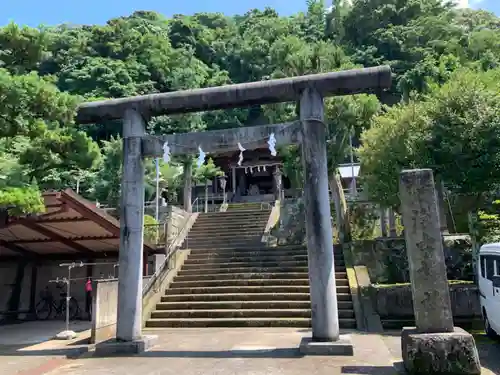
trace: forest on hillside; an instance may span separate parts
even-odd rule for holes
[[[397,174],[403,167],[432,167],[450,191],[474,200],[497,189],[500,178],[500,18],[489,12],[458,8],[440,0],[334,0],[332,4],[322,0],[307,0],[307,11],[288,17],[279,16],[273,9],[250,10],[245,14],[231,17],[218,13],[201,13],[167,18],[154,12],[142,11],[109,21],[104,25],[67,25],[33,28],[12,24],[0,28],[0,206],[9,208],[13,214],[37,212],[42,208],[39,191],[79,186],[80,193],[89,199],[116,206],[119,194],[121,153],[120,124],[115,122],[79,127],[74,123],[75,107],[83,101],[171,91],[353,68],[389,64],[395,74],[390,92],[332,98],[325,101],[329,132],[328,155],[332,176],[349,151],[349,136],[354,135],[357,154],[362,164],[363,186],[373,201],[397,208]],[[155,118],[148,123],[148,131],[154,135],[207,130],[288,121],[297,117],[295,103]],[[175,160],[161,167],[162,178],[174,200],[182,173],[178,166],[191,161]],[[285,171],[296,184],[300,184],[300,153],[295,145],[278,151],[285,156]],[[152,160],[147,167],[146,200],[153,197],[154,166]]]

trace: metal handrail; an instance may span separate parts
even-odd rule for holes
[[[199,197],[198,197],[194,199],[191,204],[191,206],[192,210],[195,206],[196,204],[197,209],[193,211],[195,212],[199,212]]]
[[[147,283],[143,287],[143,295],[147,293],[151,287],[156,281],[158,277],[165,269],[168,265],[171,259],[177,252],[181,248],[183,243],[188,241],[187,236],[185,240],[180,244],[176,246],[177,240],[185,233],[190,221],[191,217],[188,217],[183,226],[168,246],[166,246],[166,258],[162,264],[149,279]],[[165,237],[167,234],[167,230],[166,225],[169,223],[165,221],[164,225]],[[165,242],[169,239],[166,237]]]

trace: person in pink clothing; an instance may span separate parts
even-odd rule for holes
[[[90,322],[92,319],[92,282],[90,277],[89,277],[85,284],[86,300],[86,310],[88,313],[88,318]]]

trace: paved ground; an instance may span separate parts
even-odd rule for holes
[[[151,351],[138,356],[113,358],[95,358],[89,353],[77,359],[70,358],[81,351],[82,341],[89,333],[82,333],[79,339],[69,344],[51,341],[26,347],[22,345],[5,350],[0,349],[0,374],[7,375],[110,375],[116,374],[165,375],[221,375],[237,373],[241,375],[300,375],[306,374],[317,375],[338,375],[342,374],[363,375],[387,375],[396,374],[391,364],[401,360],[399,332],[388,333],[383,336],[359,333],[350,333],[355,349],[355,357],[301,357],[297,349],[301,337],[308,334],[308,330],[285,329],[181,329],[146,331],[146,333],[159,335],[158,343]],[[478,336],[477,340],[485,375],[500,374],[500,344]]]
[[[77,345],[79,340],[84,339],[89,335],[88,329],[90,326],[89,322],[80,322],[72,323],[71,329],[79,333],[79,337],[69,343],[58,341],[48,341],[65,328],[63,321],[49,321],[43,322],[37,321],[5,326],[0,326],[0,374],[5,375],[40,375],[69,362],[68,356],[73,357],[79,353],[85,346]]]
[[[158,345],[152,350],[142,355],[126,358],[91,358],[79,359],[55,371],[50,375],[110,375],[114,374],[169,375],[199,375],[250,374],[254,375],[291,374],[316,374],[320,375],[355,374],[389,375],[394,374],[389,351],[379,336],[352,334],[357,356],[353,357],[300,357],[297,348],[301,339],[308,331],[292,329],[175,329],[151,332],[159,335]]]

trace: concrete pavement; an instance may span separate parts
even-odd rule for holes
[[[342,374],[363,375],[389,375],[397,373],[392,364],[401,360],[401,353],[399,332],[389,332],[383,335],[350,332],[356,354],[352,357],[343,357],[301,356],[298,350],[300,339],[311,331],[291,328],[261,328],[257,329],[243,328],[223,329],[213,328],[182,328],[176,329],[146,330],[146,334],[158,335],[158,343],[152,350],[141,355],[126,357],[98,358],[93,357],[91,352],[82,355],[76,359],[70,359],[88,348],[84,341],[88,336],[84,331],[79,338],[71,342],[51,341],[29,346],[23,345],[5,350],[6,346],[0,347],[0,374],[5,375],[109,375],[117,374],[164,375],[221,375],[237,373],[243,375],[301,375],[305,374],[318,375],[338,375]],[[477,342],[485,375],[500,374],[500,344],[477,335]]]

